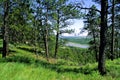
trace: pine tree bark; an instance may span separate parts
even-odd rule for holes
[[[6,0],[4,3],[4,16],[3,21],[4,19],[3,24],[3,49],[2,56],[3,58],[7,56],[8,52],[8,20],[9,6],[9,0]]]
[[[47,24],[48,20],[48,6],[47,6],[46,10],[46,14],[45,25],[46,23],[44,36],[45,40],[44,42],[45,46],[45,51],[47,60],[49,61],[48,57],[49,58],[48,43],[48,22]]]
[[[56,36],[56,40],[55,51],[54,57],[56,58],[57,57],[58,47],[58,43],[59,33],[57,32]]]
[[[59,33],[60,35],[59,28],[59,10],[57,10],[57,16],[58,14],[57,23],[57,31],[56,38],[55,51],[54,57],[56,58],[57,57],[58,47],[59,42],[58,44],[59,38]]]
[[[111,59],[112,61],[115,57],[114,52],[114,12],[115,2],[116,1],[112,0],[112,35],[111,48]]]
[[[108,1],[106,0],[101,0],[101,23],[100,36],[100,43],[99,52],[99,56],[98,69],[101,75],[102,75],[106,74],[105,63],[105,53],[106,39],[107,25],[107,11]]]

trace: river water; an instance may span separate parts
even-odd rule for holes
[[[89,45],[85,44],[79,44],[71,42],[68,42],[64,45],[69,46],[82,48],[89,48]]]

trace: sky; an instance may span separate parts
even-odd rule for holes
[[[86,31],[82,33],[80,33],[81,30],[84,26],[83,19],[75,19],[74,18],[73,23],[72,25],[69,25],[69,29],[74,29],[75,31],[75,32],[70,34],[66,33],[63,34],[63,36],[87,36],[88,32]],[[91,1],[93,0],[69,0],[72,2],[76,2],[85,1],[83,3],[85,8],[86,7],[91,7],[93,4],[97,6],[98,9],[100,9],[100,6],[99,5],[94,3],[94,2]]]
[[[73,24],[71,25],[69,25],[68,29],[73,29],[74,31],[74,33],[68,34],[69,33],[64,33],[63,36],[87,36],[87,32],[80,33],[81,30],[84,26],[83,20],[81,19],[77,20],[79,19],[76,19],[72,20]]]

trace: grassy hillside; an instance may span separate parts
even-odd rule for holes
[[[78,65],[73,62],[67,61],[62,59],[58,59],[56,60],[51,58],[48,63],[45,58],[41,56],[36,57],[33,53],[26,50],[25,50],[18,48],[14,48],[16,47],[10,49],[13,51],[6,59],[2,59],[0,56],[0,80],[89,80],[120,80],[120,59],[117,59],[112,62],[113,61],[107,61],[107,71],[108,71],[107,75],[103,76],[103,77],[99,75],[98,71],[97,70],[97,65],[96,63],[83,65]]]
[[[42,64],[37,65],[33,64],[27,64],[15,62],[6,62],[8,63],[4,62],[6,63],[0,63],[0,72],[1,70],[0,79],[3,80],[89,80],[87,79],[92,80],[120,80],[119,74],[118,71],[114,71],[117,73],[112,73],[109,75],[107,75],[103,77],[99,75],[97,71],[92,71],[92,67],[89,67],[92,65],[86,66],[83,67],[85,68],[76,68],[65,66],[58,67],[59,69],[57,70],[49,68],[45,68],[45,66],[40,65]],[[88,74],[82,73],[85,71],[87,73],[88,71]],[[80,71],[79,69],[81,69],[81,73]],[[77,69],[78,71],[78,72],[76,71]],[[112,67],[114,68],[116,67]],[[111,69],[113,70],[115,69]],[[89,71],[90,69],[90,73]]]

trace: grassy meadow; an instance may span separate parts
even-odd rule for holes
[[[0,53],[0,80],[120,80],[120,59],[117,59],[113,61],[107,60],[106,64],[107,70],[107,74],[104,76],[102,76],[98,73],[97,68],[97,63],[88,63],[84,65],[81,65],[77,63],[68,60],[62,59],[56,59],[50,58],[48,62],[45,57],[40,55],[38,56],[36,56],[34,52],[33,47],[25,45],[16,46],[12,45],[10,45],[10,54],[6,58],[2,58]]]

